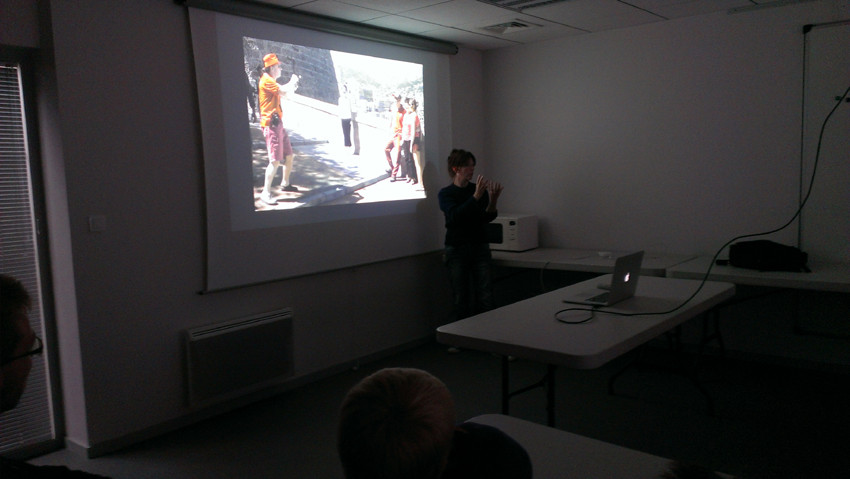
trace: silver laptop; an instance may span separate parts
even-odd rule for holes
[[[598,289],[580,294],[565,300],[565,302],[579,304],[599,306],[610,306],[634,296],[640,274],[644,251],[634,253],[618,257],[616,260],[610,284],[598,284]]]

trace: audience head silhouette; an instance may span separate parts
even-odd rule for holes
[[[0,275],[0,412],[10,410],[16,406],[24,390],[27,378],[32,366],[31,352],[37,340],[28,320],[28,313],[31,306],[30,296],[19,281],[6,275]]]
[[[439,479],[451,450],[455,424],[454,401],[447,387],[437,378],[422,370],[405,368],[387,368],[368,376],[349,391],[342,404],[338,434],[338,448],[346,479]]]

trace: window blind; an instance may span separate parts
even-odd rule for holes
[[[43,316],[33,203],[33,197],[20,65],[0,63],[0,272],[20,280],[30,294],[33,303],[29,318],[33,329],[39,337],[44,338]],[[55,437],[46,355],[33,356],[33,365],[23,397],[17,407],[0,415],[0,455],[6,456],[26,453]]]

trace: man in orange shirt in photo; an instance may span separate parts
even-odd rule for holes
[[[298,192],[297,188],[290,183],[294,153],[287,132],[283,125],[281,101],[282,97],[290,93],[294,93],[298,87],[299,79],[298,75],[292,74],[289,82],[285,84],[280,84],[276,81],[281,72],[280,62],[274,53],[265,55],[263,73],[258,86],[259,105],[261,116],[260,122],[266,142],[270,162],[266,168],[264,186],[260,196],[261,201],[269,205],[275,205],[276,201],[271,195],[271,184],[279,166],[283,165],[283,179],[281,185],[284,192]]]

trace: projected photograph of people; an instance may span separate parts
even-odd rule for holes
[[[425,113],[423,97],[423,68],[421,64],[386,59],[247,37],[243,37],[246,99],[246,118],[251,136],[252,174],[255,211],[279,210],[303,207],[418,199],[426,197],[421,179],[424,157]]]

